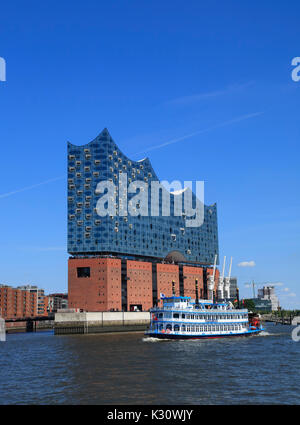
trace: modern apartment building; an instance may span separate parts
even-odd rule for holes
[[[56,312],[61,309],[67,309],[68,307],[68,294],[60,293],[55,293],[53,294],[49,294],[48,297],[48,311],[51,312]]]
[[[278,298],[275,293],[275,287],[273,286],[265,286],[261,289],[258,289],[258,298],[262,300],[269,300],[271,303],[271,307],[272,311],[277,311],[279,308],[279,302]]]
[[[27,291],[30,293],[35,293],[37,297],[37,315],[40,316],[47,316],[47,315],[49,311],[49,300],[48,296],[45,295],[44,290],[45,289],[41,289],[36,286],[32,285],[24,285],[22,286],[18,286],[17,289],[19,289],[23,291]]]
[[[229,288],[230,298],[235,299],[236,299],[237,295],[237,287],[238,289],[237,282],[237,278],[235,277],[231,277],[230,280],[230,286]]]
[[[0,307],[2,316],[4,319],[8,319],[28,317],[32,317],[37,316],[37,293],[11,287],[7,285],[0,285]]]

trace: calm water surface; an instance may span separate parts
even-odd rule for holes
[[[267,332],[260,336],[227,340],[171,341],[145,340],[141,333],[127,334],[54,336],[52,332],[13,334],[7,335],[7,341],[0,344],[0,404],[196,404],[300,404],[300,373],[299,369],[300,343],[293,342],[291,335],[292,326],[266,324]]]

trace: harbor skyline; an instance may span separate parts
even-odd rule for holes
[[[48,7],[48,16],[36,2],[32,15],[24,9],[15,18],[17,30],[13,29],[10,22],[14,7],[6,3],[1,10],[4,18],[2,30],[6,40],[0,53],[6,64],[6,80],[0,82],[0,136],[2,143],[1,189],[0,193],[2,240],[0,251],[3,265],[0,282],[15,286],[28,283],[36,284],[47,292],[65,292],[67,288],[66,167],[66,141],[79,145],[86,144],[106,126],[124,153],[138,161],[147,154],[160,180],[205,180],[207,204],[217,202],[220,258],[233,256],[232,275],[237,276],[241,297],[250,298],[253,289],[247,285],[254,280],[259,286],[274,285],[281,304],[284,308],[298,308],[300,301],[297,272],[300,248],[299,202],[297,192],[300,180],[298,169],[299,143],[298,109],[300,83],[291,78],[292,58],[299,56],[299,37],[296,33],[298,4],[290,8],[278,3],[271,8],[258,2],[249,2],[229,8],[224,5],[201,7],[194,1],[193,12],[165,5],[147,6],[134,2],[130,13],[120,6],[115,9],[110,5],[100,5],[92,1],[87,8],[77,4],[69,17],[67,5]],[[95,18],[101,12],[101,26]],[[266,30],[266,15],[270,24]],[[107,39],[107,31],[114,35]]]

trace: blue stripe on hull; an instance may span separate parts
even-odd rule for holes
[[[206,339],[225,338],[234,337],[249,336],[257,334],[258,334],[265,329],[261,329],[257,330],[249,331],[248,332],[237,334],[228,334],[206,335],[188,335],[172,334],[150,333],[146,334],[146,336],[155,338],[164,339]]]

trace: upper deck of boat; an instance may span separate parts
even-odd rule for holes
[[[231,312],[236,313],[246,313],[249,311],[246,309],[235,309],[231,303],[225,302],[213,303],[213,301],[200,299],[197,303],[190,298],[192,297],[175,296],[163,298],[163,307],[155,307],[150,311],[161,311],[166,310],[179,311],[183,311],[191,313],[227,313]]]

